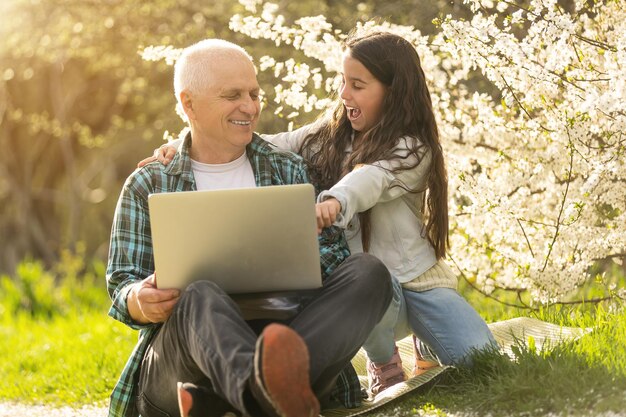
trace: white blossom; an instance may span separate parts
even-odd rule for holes
[[[416,47],[427,79],[448,165],[451,231],[451,259],[465,276],[488,293],[498,288],[526,289],[538,303],[552,302],[566,295],[587,279],[589,267],[597,260],[626,251],[626,113],[623,106],[626,95],[626,11],[617,1],[594,4],[580,0],[575,1],[571,13],[562,9],[556,0],[531,0],[526,8],[495,0],[464,0],[475,13],[469,21],[449,16],[440,19],[438,32],[427,37],[413,27],[371,22],[357,23],[357,31],[390,31],[406,38]],[[320,64],[312,67],[293,60],[280,61],[268,56],[260,59],[260,70],[272,73],[276,80],[273,99],[279,106],[276,112],[291,117],[290,130],[301,114],[326,109],[333,102],[327,95],[336,91],[340,85],[341,43],[347,35],[333,28],[323,16],[304,16],[288,27],[276,4],[255,0],[241,1],[252,14],[232,16],[230,28],[255,39],[263,39],[300,51]],[[468,86],[477,69],[497,91],[472,91]],[[520,37],[521,26],[528,30]]]
[[[149,46],[143,49],[140,54],[143,60],[150,61],[155,61],[164,60],[169,65],[173,65],[178,58],[182,52],[182,49],[176,48],[169,45],[165,46],[161,45],[155,46]]]

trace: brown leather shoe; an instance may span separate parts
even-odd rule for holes
[[[218,396],[211,390],[203,386],[187,383],[178,382],[177,387],[177,392],[180,417],[222,417],[226,416],[237,417],[241,417],[240,413],[223,399]]]
[[[190,391],[185,387],[183,387],[183,382],[177,382],[177,393],[178,401],[180,416],[183,417],[190,417],[190,412],[193,407],[193,397]]]
[[[310,386],[309,375],[309,359],[308,350],[303,340],[295,331],[288,327],[280,324],[272,323],[266,327],[257,341],[254,359],[254,378],[251,385],[253,395],[265,413],[272,417],[318,417],[320,409],[319,402]]]

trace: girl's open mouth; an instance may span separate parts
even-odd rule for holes
[[[361,114],[361,113],[360,109],[346,107],[347,111],[348,118],[351,120],[354,120],[358,118]]]

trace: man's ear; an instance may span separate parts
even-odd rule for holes
[[[180,94],[180,102],[183,110],[187,116],[188,120],[195,120],[195,114],[192,95],[187,90],[183,90]]]

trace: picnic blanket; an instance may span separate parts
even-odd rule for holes
[[[576,339],[591,329],[563,327],[536,319],[522,317],[489,324],[489,327],[500,346],[502,351],[513,357],[512,347],[517,343],[528,343],[531,337],[537,349]],[[358,416],[373,410],[426,384],[450,367],[446,366],[440,366],[431,369],[420,375],[398,384],[380,393],[373,399],[365,401],[361,407],[353,409],[339,409],[327,410],[323,411],[323,417],[347,417]],[[404,371],[407,375],[411,374],[413,363],[412,337],[407,337],[397,343],[399,352],[402,359]],[[352,362],[361,380],[362,387],[367,388],[366,357],[364,351],[360,350]]]

